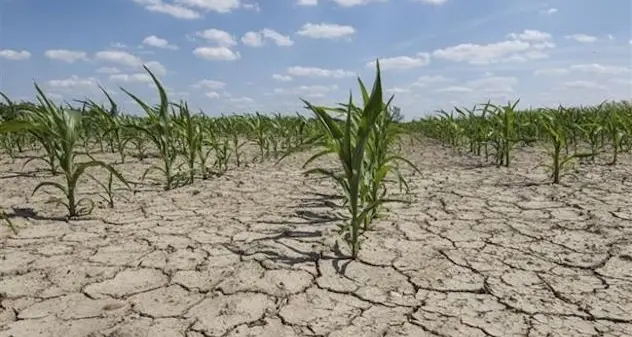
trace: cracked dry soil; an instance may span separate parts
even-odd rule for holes
[[[536,150],[520,149],[511,168],[480,167],[476,159],[456,155],[433,142],[411,149],[409,157],[424,171],[424,176],[411,176],[411,204],[391,204],[389,215],[379,220],[367,236],[358,261],[349,261],[333,253],[341,212],[329,207],[336,189],[327,181],[302,176],[300,166],[309,154],[294,156],[276,167],[269,163],[231,171],[225,176],[169,191],[160,191],[158,186],[145,186],[139,193],[118,192],[129,200],[117,200],[116,209],[97,208],[90,217],[67,221],[54,218],[64,214],[62,208],[50,203],[46,193],[29,196],[34,185],[46,178],[39,173],[21,177],[23,159],[12,164],[4,157],[0,179],[0,207],[8,210],[20,231],[14,236],[5,226],[0,231],[0,336],[26,337],[37,336],[84,337],[110,336],[193,337],[222,336],[232,337],[359,336],[374,337],[500,336],[533,337],[632,336],[632,225],[630,161],[627,157],[617,166],[593,165],[580,167],[576,177],[566,177],[565,187],[541,184],[546,175],[534,167],[541,156]],[[138,179],[148,164],[131,161],[118,166],[129,179]],[[81,193],[95,197],[96,185],[87,180]]]

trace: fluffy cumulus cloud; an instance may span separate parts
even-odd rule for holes
[[[47,83],[50,87],[57,88],[71,89],[74,88],[91,87],[97,85],[97,80],[93,77],[86,78],[82,78],[76,75],[72,75],[71,77],[63,79],[59,79],[49,80]]]
[[[502,41],[486,44],[466,43],[444,48],[436,49],[432,54],[435,58],[440,59],[457,62],[465,62],[476,65],[485,65],[504,62],[519,62],[531,59],[537,59],[546,58],[549,56],[546,51],[556,47],[551,34],[535,30],[528,29],[518,33],[511,33],[507,35],[507,39]]]
[[[142,59],[128,52],[119,50],[103,50],[95,53],[94,58],[97,60],[109,63],[122,65],[132,67],[136,67],[142,64]]]
[[[576,41],[582,43],[593,43],[597,41],[598,39],[597,37],[585,34],[579,33],[578,34],[574,34],[565,36],[566,39],[568,39]]]
[[[13,0],[2,4],[15,33],[4,37],[0,43],[1,90],[17,97],[32,97],[32,79],[38,80],[54,99],[103,98],[97,87],[109,88],[126,87],[149,101],[156,101],[155,85],[145,67],[158,77],[172,100],[186,99],[193,110],[201,109],[210,114],[260,111],[301,112],[301,98],[320,104],[331,105],[346,99],[350,89],[357,98],[357,75],[369,84],[374,74],[376,60],[380,61],[386,93],[396,95],[395,102],[406,115],[420,114],[459,105],[471,106],[489,100],[501,103],[518,98],[526,105],[588,104],[610,99],[629,99],[632,93],[631,38],[626,15],[617,9],[627,4],[626,0],[611,0],[614,4],[608,8],[590,3],[588,10],[560,2],[555,7],[511,1],[481,0],[480,4],[464,0],[294,0],[273,1],[252,0],[126,0],[113,2],[95,2],[90,11],[75,13],[92,18],[88,21],[64,22],[45,32],[46,38],[35,38],[28,32],[40,20]],[[140,111],[123,96],[121,107],[136,113]],[[96,27],[108,27],[89,37],[75,32],[92,31]],[[121,19],[100,15],[114,9],[121,14]],[[132,14],[135,20],[122,20]]]
[[[316,67],[292,66],[287,69],[287,74],[297,77],[325,78],[340,78],[351,77],[355,76],[355,73],[347,70],[339,69],[327,69]]]
[[[193,50],[193,54],[198,57],[204,59],[214,61],[234,61],[240,59],[241,57],[240,53],[234,51],[227,47],[223,46],[217,47],[199,47]]]
[[[257,4],[245,4],[238,0],[151,0],[131,0],[142,6],[147,10],[151,12],[166,14],[174,18],[187,20],[200,19],[205,13],[212,12],[224,14],[240,8],[257,10],[259,8]]]
[[[208,42],[218,44],[219,46],[223,46],[228,47],[233,46],[237,44],[234,37],[229,33],[225,31],[218,29],[214,28],[210,28],[202,31],[196,32],[195,35],[207,41]]]
[[[192,85],[193,87],[198,89],[202,88],[209,89],[223,89],[226,85],[226,83],[221,81],[215,80],[204,79],[199,81]]]
[[[19,61],[20,60],[26,60],[30,58],[31,57],[31,53],[25,50],[18,51],[9,49],[3,49],[5,50],[0,49],[0,58],[7,60]]]
[[[298,35],[316,39],[337,39],[349,37],[353,35],[357,31],[352,26],[329,23],[313,23],[309,22],[305,23],[297,33]]]
[[[179,48],[175,45],[171,44],[165,39],[160,38],[154,35],[150,35],[143,40],[142,43],[146,45],[158,48],[177,50]]]
[[[250,31],[245,33],[241,39],[244,44],[253,47],[259,47],[264,45],[265,41],[269,41],[278,46],[286,47],[291,46],[295,43],[289,36],[282,34],[272,29],[265,28],[259,31]]]
[[[430,54],[426,53],[419,53],[413,57],[407,56],[387,57],[379,59],[380,65],[382,70],[395,69],[407,69],[421,67],[426,66],[430,64]],[[366,67],[374,68],[376,62],[372,61],[366,63]]]
[[[54,60],[63,61],[69,63],[73,63],[80,60],[87,60],[88,58],[86,52],[73,50],[57,49],[52,50],[48,50],[44,53],[47,58]]]

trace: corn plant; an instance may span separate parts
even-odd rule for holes
[[[115,198],[114,189],[113,190],[114,175],[111,171],[108,176],[108,179],[106,183],[104,183],[98,179],[91,175],[88,175],[92,180],[96,182],[98,186],[102,189],[102,193],[98,194],[106,203],[109,208],[114,208],[115,206],[114,202]]]
[[[519,101],[517,101],[512,104],[511,102],[504,106],[500,106],[490,105],[495,108],[495,112],[492,116],[493,129],[492,134],[496,141],[496,163],[498,166],[503,165],[508,167],[510,162],[510,154],[514,145],[519,142],[517,130],[516,131],[517,125],[515,108]]]
[[[88,168],[95,167],[100,167],[107,170],[127,186],[125,179],[110,165],[104,162],[92,159],[85,162],[77,163],[77,156],[81,154],[77,149],[77,144],[80,132],[82,116],[76,111],[55,106],[45,95],[39,87],[35,85],[41,107],[36,110],[24,111],[29,114],[37,115],[41,119],[33,119],[41,124],[35,124],[32,128],[38,130],[51,146],[54,159],[58,164],[64,179],[63,183],[48,181],[42,182],[35,187],[32,193],[33,195],[42,188],[49,187],[57,189],[63,193],[64,198],[55,199],[66,207],[69,217],[74,217],[89,214],[95,205],[92,200],[88,198],[77,199],[77,190],[79,181]],[[80,206],[87,201],[87,206]]]
[[[178,112],[175,116],[174,120],[176,137],[179,137],[183,146],[181,151],[185,158],[188,166],[188,171],[189,183],[194,183],[196,159],[202,151],[202,132],[200,126],[192,117],[188,105],[184,102],[176,105]]]
[[[402,163],[406,164],[418,173],[421,174],[420,170],[411,162],[407,159],[401,156],[396,149],[402,130],[397,124],[392,109],[386,104],[382,108],[385,112],[381,113],[376,120],[374,130],[370,135],[367,145],[367,153],[364,164],[368,172],[364,177],[363,184],[363,192],[364,204],[371,205],[376,204],[376,207],[372,208],[367,216],[364,220],[364,230],[368,230],[371,223],[374,219],[378,217],[381,208],[380,204],[386,200],[387,189],[385,184],[387,176],[391,173],[395,174],[398,180],[400,188],[404,187],[407,193],[410,189],[407,181],[399,169],[399,164]],[[360,87],[365,106],[368,104],[370,97],[362,82],[360,81]]]
[[[351,94],[347,104],[342,105],[342,108],[330,108],[313,105],[302,99],[306,107],[314,113],[324,133],[316,144],[320,147],[320,151],[311,157],[305,162],[304,166],[327,154],[335,154],[342,169],[342,174],[330,169],[319,167],[307,170],[306,174],[321,174],[335,180],[344,193],[346,206],[350,216],[349,222],[340,226],[340,231],[351,250],[352,258],[357,258],[361,243],[361,235],[366,219],[376,207],[387,201],[383,198],[379,198],[370,204],[364,204],[362,196],[363,180],[371,173],[366,165],[367,145],[380,117],[387,112],[390,101],[384,105],[380,70],[378,61],[376,78],[370,96],[366,91],[360,79],[358,81],[363,92],[364,108],[355,107]],[[346,115],[344,123],[340,123],[332,117],[332,113],[344,112]]]
[[[603,144],[601,140],[604,132],[604,127],[601,122],[601,118],[599,110],[601,110],[602,105],[600,105],[595,108],[590,110],[590,112],[585,116],[583,121],[577,125],[578,128],[585,141],[589,144],[590,148],[590,159],[593,163],[595,160],[597,155],[603,147]]]
[[[231,151],[230,144],[228,139],[224,139],[213,142],[212,146],[215,153],[215,160],[213,166],[216,170],[216,175],[221,175],[225,173],[228,169],[228,165],[231,157]]]
[[[145,171],[141,179],[142,181],[151,170],[158,170],[164,175],[165,181],[164,189],[169,190],[173,188],[178,176],[174,171],[174,166],[178,155],[178,151],[175,145],[174,124],[169,109],[169,102],[163,86],[151,71],[144,65],[145,70],[148,72],[157,88],[161,102],[155,107],[150,106],[133,94],[122,88],[123,91],[128,95],[145,111],[148,116],[147,125],[135,124],[129,124],[128,126],[142,133],[147,136],[158,150],[162,161],[162,166],[152,166]]]
[[[270,143],[269,136],[269,126],[266,117],[257,112],[254,118],[248,119],[248,124],[254,137],[253,140],[257,145],[259,149],[259,161],[262,162],[266,158]]]
[[[126,155],[125,151],[127,143],[130,140],[123,136],[124,126],[120,117],[119,114],[118,106],[109,93],[99,85],[99,89],[104,93],[110,104],[110,108],[108,111],[102,106],[91,100],[83,101],[90,109],[92,113],[91,117],[94,118],[97,125],[104,130],[99,130],[95,133],[100,135],[99,139],[107,139],[110,150],[110,152],[119,154],[122,163],[125,162]],[[103,150],[102,143],[100,148]]]
[[[551,171],[550,178],[553,184],[559,184],[561,177],[568,174],[569,166],[575,158],[590,157],[592,153],[582,153],[566,154],[564,150],[568,143],[568,137],[565,118],[567,113],[561,105],[558,109],[552,110],[544,110],[538,114],[539,124],[544,130],[547,136],[551,146],[548,153],[552,163],[542,164]]]
[[[622,112],[614,106],[608,106],[602,115],[602,123],[605,134],[608,136],[612,150],[612,158],[609,164],[612,165],[616,165],[618,161],[618,157],[623,140],[626,135],[624,122]]]
[[[126,132],[122,133],[126,144],[131,144],[135,152],[132,153],[132,156],[136,158],[141,162],[149,156],[148,151],[148,137],[144,133],[135,131],[141,126],[141,120],[135,118],[133,119],[129,118],[124,123]]]

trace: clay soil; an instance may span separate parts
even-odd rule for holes
[[[229,171],[226,175],[168,191],[152,184],[138,185],[136,193],[118,190],[114,210],[99,201],[97,184],[87,179],[80,187],[80,195],[93,198],[99,205],[90,216],[66,221],[64,208],[50,201],[58,193],[50,189],[31,197],[32,188],[51,177],[33,162],[23,167],[25,160],[0,157],[0,209],[5,209],[20,232],[14,235],[5,225],[0,230],[0,336],[27,337],[145,336],[150,337],[289,337],[302,336],[355,337],[520,336],[535,337],[632,336],[632,186],[630,158],[623,156],[620,165],[582,165],[558,187],[542,182],[547,177],[542,168],[536,168],[543,154],[533,149],[518,149],[512,168],[497,168],[430,142],[409,148],[409,158],[423,170],[422,176],[409,173],[412,194],[397,196],[411,200],[409,204],[389,204],[390,211],[366,236],[359,259],[352,261],[344,256],[345,248],[335,233],[344,216],[333,184],[326,180],[302,176],[301,164],[310,154],[299,154],[275,166],[269,162]],[[137,181],[150,163],[130,158],[127,163],[116,165],[129,180]],[[103,154],[100,158],[112,161],[117,157]],[[106,175],[93,171],[102,180]]]

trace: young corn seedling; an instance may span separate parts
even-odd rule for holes
[[[92,116],[95,120],[95,124],[104,129],[101,135],[101,139],[106,137],[110,148],[110,152],[119,154],[122,163],[125,163],[126,153],[126,146],[129,140],[123,136],[124,128],[118,110],[118,106],[107,91],[103,88],[98,86],[110,102],[110,109],[107,111],[95,102],[91,100],[81,103],[86,103],[90,108],[93,114]]]
[[[88,175],[92,180],[96,182],[98,186],[102,189],[103,193],[98,194],[106,203],[108,208],[115,208],[114,200],[115,202],[115,195],[113,187],[114,175],[111,171],[108,176],[108,179],[106,183],[101,182],[100,180],[91,175]]]
[[[136,158],[140,161],[144,161],[144,159],[149,157],[148,151],[148,147],[147,143],[149,142],[148,138],[145,134],[141,132],[137,132],[137,128],[141,125],[141,120],[135,118],[133,119],[129,119],[124,122],[124,130],[123,137],[126,143],[131,143],[131,144],[135,151],[132,156]],[[137,125],[134,127],[129,127],[132,125]]]
[[[269,145],[270,145],[268,125],[267,120],[264,116],[257,112],[254,118],[248,119],[248,124],[251,130],[254,135],[254,142],[258,145],[259,151],[259,161],[263,162],[266,157],[269,150]]]
[[[228,165],[230,160],[231,154],[230,145],[228,139],[224,139],[221,141],[217,141],[213,143],[213,147],[216,157],[214,163],[214,167],[217,171],[216,170],[216,174],[221,175],[225,173],[228,169]]]
[[[599,113],[592,113],[593,111],[586,116],[586,120],[582,123],[577,125],[582,135],[584,140],[590,145],[590,161],[595,162],[597,156],[600,151],[603,147],[603,145],[601,142],[601,136],[604,132],[604,128],[598,119],[600,118]],[[600,106],[596,109],[599,110]]]
[[[202,134],[200,126],[192,117],[188,105],[184,102],[182,102],[178,105],[174,105],[179,109],[174,120],[176,128],[176,134],[181,140],[183,145],[182,152],[186,160],[188,167],[189,177],[189,183],[193,183],[195,176],[195,167],[198,154],[202,152]]]
[[[94,202],[88,198],[77,199],[77,194],[78,183],[88,168],[99,167],[105,169],[126,185],[127,183],[120,173],[107,163],[92,159],[85,162],[78,163],[76,159],[81,153],[77,151],[77,143],[79,138],[82,116],[76,111],[55,106],[45,95],[41,89],[36,85],[41,108],[29,113],[40,115],[44,112],[47,117],[46,123],[38,124],[34,127],[41,131],[52,145],[54,158],[59,164],[59,168],[63,176],[63,183],[48,181],[42,182],[35,187],[32,193],[33,195],[43,187],[51,187],[57,189],[63,193],[64,197],[56,200],[67,208],[69,218],[89,214],[94,206]],[[88,202],[86,208],[80,205]]]
[[[602,120],[604,131],[609,138],[612,151],[612,159],[609,165],[616,165],[618,161],[618,158],[623,139],[626,135],[624,123],[621,113],[617,108],[616,105],[608,105],[602,115]]]
[[[408,183],[399,169],[400,162],[406,164],[419,174],[421,174],[420,170],[411,162],[407,159],[403,157],[395,151],[398,142],[402,131],[396,123],[395,117],[387,103],[381,107],[385,112],[381,113],[376,120],[374,130],[370,135],[367,145],[367,155],[365,161],[365,165],[368,173],[363,181],[366,191],[364,204],[369,205],[376,204],[377,206],[371,209],[368,215],[364,220],[364,230],[368,230],[371,222],[379,216],[382,203],[386,202],[386,197],[387,191],[386,184],[386,180],[389,174],[394,173],[397,177],[401,190],[402,186],[408,193],[409,189]],[[359,81],[362,94],[365,106],[367,105],[370,97],[366,89],[361,81]],[[387,201],[402,201],[398,200],[390,199]],[[389,103],[393,98],[392,96]]]
[[[135,124],[130,124],[129,127],[133,128],[147,136],[158,150],[162,161],[162,166],[152,166],[145,171],[141,179],[144,180],[148,173],[153,170],[158,170],[164,175],[165,179],[164,189],[169,190],[173,188],[178,176],[174,171],[174,167],[178,152],[175,146],[174,124],[169,109],[169,104],[167,96],[163,86],[151,71],[144,65],[145,70],[148,72],[157,88],[160,99],[160,104],[156,107],[151,107],[133,94],[122,88],[121,89],[135,101],[145,111],[148,116],[147,125]]]
[[[380,68],[378,61],[376,77],[371,94],[365,97],[365,106],[361,109],[354,107],[351,95],[346,106],[346,121],[342,125],[332,117],[331,112],[338,112],[334,109],[319,106],[315,106],[304,100],[306,107],[314,113],[324,133],[320,140],[320,146],[321,150],[306,161],[304,166],[327,154],[336,154],[343,173],[340,174],[333,170],[324,168],[314,168],[307,170],[306,174],[316,173],[324,175],[336,181],[344,192],[347,208],[351,218],[348,223],[340,227],[344,239],[350,247],[352,258],[357,258],[361,243],[361,235],[365,220],[376,207],[387,200],[380,199],[369,205],[362,204],[362,183],[368,173],[365,163],[366,146],[380,116],[387,111],[383,102]]]
[[[553,184],[559,184],[562,176],[569,174],[568,171],[570,165],[574,159],[591,156],[591,153],[583,153],[567,154],[563,153],[568,141],[565,118],[565,110],[562,106],[555,110],[546,110],[539,113],[539,123],[548,137],[551,147],[549,151],[549,158],[553,161],[549,164],[541,164],[551,171],[550,178]]]

